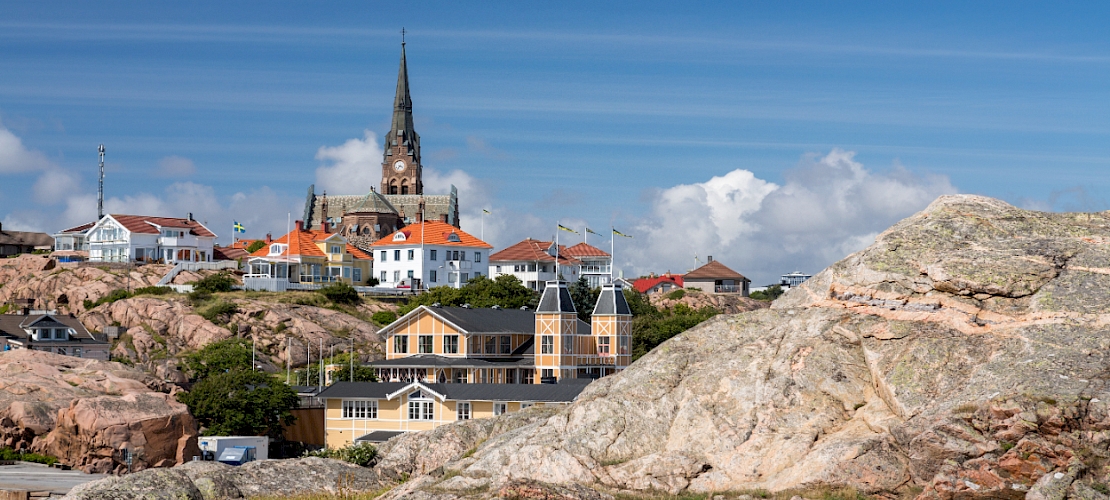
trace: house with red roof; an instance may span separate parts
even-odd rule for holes
[[[375,258],[375,271],[381,286],[412,289],[430,288],[438,286],[462,287],[470,278],[486,275],[489,253],[493,246],[448,223],[440,221],[427,221],[406,226],[379,239],[370,246]]]
[[[85,233],[88,250],[88,260],[94,262],[161,262],[168,263],[191,262],[213,262],[213,248],[216,235],[190,215],[186,218],[178,218],[111,214],[105,216],[91,226]]]
[[[555,242],[536,240],[529,238],[490,255],[488,270],[491,278],[503,275],[514,275],[527,287],[533,290],[543,291],[548,281],[562,280],[569,282],[577,281],[582,263],[579,259],[571,256],[566,246],[559,245],[557,251]]]
[[[683,276],[679,275],[675,275],[668,272],[661,275],[651,275],[637,279],[633,281],[633,288],[640,292],[645,294],[664,293],[677,289],[682,289],[684,285]]]
[[[322,230],[305,229],[302,221],[297,221],[294,230],[280,238],[272,240],[265,246],[250,254],[248,265],[251,272],[244,277],[244,286],[251,289],[286,290],[288,283],[311,284],[341,282],[357,286],[368,284],[372,277],[372,256],[353,246],[342,235]]]
[[[591,289],[599,287],[612,281],[612,255],[598,248],[583,242],[565,249],[564,254],[581,262],[579,269],[579,276],[584,277]]]

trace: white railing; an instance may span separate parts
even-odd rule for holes
[[[459,260],[452,261],[447,261],[445,262],[447,269],[451,271],[468,270],[472,269],[473,264],[471,261]]]
[[[740,293],[744,290],[742,285],[715,285],[714,289],[715,293]]]
[[[590,273],[607,274],[611,272],[611,266],[607,265],[582,265],[581,268],[581,274]]]

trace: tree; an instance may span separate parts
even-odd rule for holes
[[[210,293],[225,292],[229,292],[236,283],[235,279],[230,276],[227,272],[220,272],[203,278],[193,283],[194,292],[205,292]]]
[[[784,293],[784,291],[781,286],[776,284],[769,287],[764,291],[755,291],[750,293],[750,298],[765,301],[772,301],[776,299]]]
[[[256,240],[247,246],[246,251],[249,253],[253,253],[258,250],[266,246],[265,240]]]
[[[680,302],[672,309],[659,310],[654,308],[655,312],[633,317],[632,326],[632,355],[634,361],[665,341],[717,315],[721,312],[709,306],[700,308],[696,310]]]
[[[178,394],[178,400],[187,405],[190,412],[203,428],[205,435],[246,436],[266,435],[280,438],[283,424],[290,425],[296,420],[291,411],[299,406],[299,397],[291,387],[276,381],[266,373],[243,369],[235,369],[227,372],[211,374],[197,382],[188,393]]]
[[[199,350],[185,356],[185,365],[194,380],[204,379],[211,375],[236,370],[252,370],[252,344],[248,339],[232,338],[210,344]]]
[[[331,378],[332,382],[345,382],[352,381],[351,371],[351,357],[349,353],[342,353],[333,357],[328,363],[338,365],[338,369],[331,373]],[[368,366],[364,366],[356,359],[354,365],[354,382],[377,382],[378,380],[374,369]]]
[[[326,297],[330,301],[337,304],[348,305],[358,305],[363,301],[353,286],[343,282],[336,282],[321,288],[317,291]]]
[[[578,280],[570,285],[569,290],[571,298],[577,312],[577,316],[582,320],[588,322],[592,316],[592,312],[601,290],[596,288],[591,290],[585,277],[580,277]]]
[[[404,315],[421,305],[430,305],[436,303],[445,306],[460,306],[467,303],[474,307],[484,308],[496,305],[505,308],[519,308],[523,306],[534,308],[538,301],[538,293],[523,286],[519,279],[510,275],[502,275],[492,280],[485,276],[472,277],[464,286],[458,289],[447,286],[436,287],[421,295],[411,298],[408,303],[399,308],[398,315]]]

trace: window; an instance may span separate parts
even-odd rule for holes
[[[341,254],[342,252],[342,247],[339,245],[330,245],[331,250],[330,253],[335,254]]]
[[[428,354],[433,352],[433,337],[430,335],[420,335],[418,338],[418,352],[422,354]]]
[[[399,249],[394,251],[394,255],[393,259],[396,261],[402,260],[401,259],[401,249],[400,251]]]
[[[342,418],[347,419],[378,419],[378,402],[375,400],[342,400]]]
[[[520,402],[520,407],[522,410],[534,406],[534,402]]]
[[[424,395],[419,390],[409,396],[408,409],[409,420],[433,420],[434,413],[433,402],[425,399]]]
[[[394,271],[393,277],[393,281],[395,282],[399,282],[400,280],[400,271]]]
[[[530,272],[534,272],[538,269],[537,268],[536,264],[529,264],[528,267],[528,271]]]
[[[75,347],[73,350],[73,355],[76,357],[82,357],[82,348],[80,347]]]
[[[482,276],[482,273],[479,271],[475,271],[474,273],[474,277],[476,278]]]
[[[469,273],[462,273],[461,276],[461,281],[463,282],[467,282],[469,279]]]
[[[561,339],[563,354],[573,354],[574,341],[574,337],[568,335],[564,335]]]
[[[500,354],[511,354],[511,336],[500,336]]]
[[[407,273],[407,278],[411,279],[412,278],[414,277],[414,271],[412,270],[408,270]]]
[[[507,413],[507,403],[503,402],[495,402],[493,405],[494,415],[497,416]]]
[[[610,336],[599,336],[597,339],[597,348],[599,356],[606,356],[610,355]]]
[[[362,282],[362,269],[360,268],[353,268],[352,273],[352,281],[357,282],[355,283]]]
[[[459,346],[459,335],[444,335],[443,338],[443,354],[457,354]]]
[[[487,336],[484,338],[485,346],[485,354],[496,354],[497,350],[497,336]]]
[[[342,270],[342,276],[345,278],[350,278],[351,276],[351,268],[347,267],[343,267]]]
[[[514,272],[520,272],[521,265],[514,265]]]
[[[480,337],[475,336],[468,341],[471,347],[471,354],[481,354],[482,350],[482,346],[480,341]]]
[[[521,384],[534,384],[534,370],[523,370]]]
[[[411,261],[414,260],[414,250],[411,249],[407,251],[407,260]]]
[[[549,335],[541,335],[541,354],[554,354],[553,340],[553,336]]]
[[[386,251],[381,251],[381,255],[380,260],[383,262],[387,261],[388,252]]]
[[[495,270],[497,273],[501,273],[502,272],[501,267],[502,266],[495,266]]]
[[[387,281],[387,272],[385,271],[381,271],[380,273],[380,277],[379,282],[383,283]]]
[[[456,404],[457,408],[457,420],[467,420],[471,419],[471,404],[468,402],[459,402]]]
[[[618,354],[625,355],[629,354],[629,336],[618,336],[619,344],[619,349]]]
[[[62,355],[67,355],[67,349],[64,347],[58,347],[57,350],[57,354]]]
[[[437,271],[435,270],[430,270],[429,273],[429,282],[433,283],[437,282]]]
[[[433,261],[437,260],[437,250],[435,249],[431,249],[430,251],[429,260]]]
[[[541,372],[541,377],[546,378],[550,378],[554,377],[554,370],[552,369],[542,369]]]
[[[408,344],[406,335],[396,335],[394,338],[394,353],[399,354],[403,354],[408,352]]]
[[[474,255],[474,262],[481,262],[481,259],[482,257],[480,252],[475,252]]]

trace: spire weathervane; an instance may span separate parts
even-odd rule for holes
[[[405,37],[406,31],[403,26],[401,31],[402,37],[402,45],[405,45]]]

